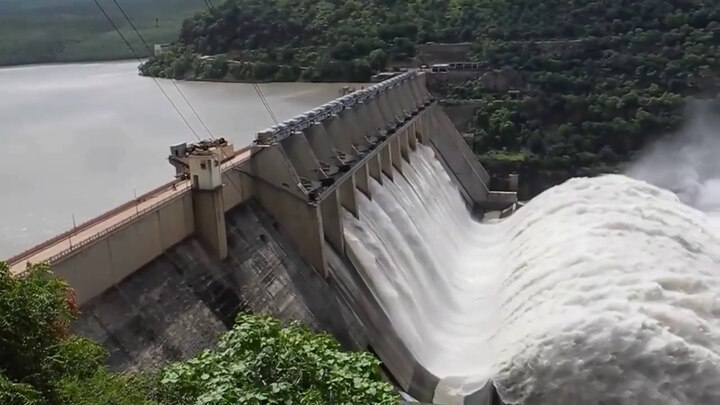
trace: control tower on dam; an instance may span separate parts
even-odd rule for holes
[[[364,269],[357,268],[346,245],[343,217],[347,212],[359,219],[358,193],[373,200],[371,182],[396,182],[420,145],[429,146],[459,190],[468,209],[480,215],[487,210],[503,210],[517,201],[515,193],[488,190],[489,176],[425,86],[425,74],[412,71],[363,90],[357,91],[259,133],[253,145],[238,150],[222,139],[172,146],[170,160],[177,170],[177,179],[82,225],[9,259],[12,274],[21,274],[29,263],[46,262],[74,288],[83,313],[75,328],[80,333],[102,342],[109,350],[113,369],[144,369],[191,356],[213,343],[217,335],[231,326],[238,311],[275,315],[286,321],[295,320],[335,335],[346,348],[369,348],[377,354],[397,386],[422,402],[432,403],[439,380],[416,361],[363,280]],[[490,404],[493,396],[492,384],[464,399],[466,403]]]

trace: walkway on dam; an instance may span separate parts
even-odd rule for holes
[[[190,187],[190,180],[167,183],[159,188],[139,197],[135,200],[122,205],[116,209],[90,220],[73,230],[32,248],[9,260],[11,275],[17,275],[23,273],[26,269],[27,262],[33,263],[50,262],[57,258],[91,242],[101,236],[130,222],[146,212],[158,207],[188,191]],[[222,165],[223,171],[229,170],[233,167],[246,161],[251,157],[251,148],[240,149],[234,157]]]

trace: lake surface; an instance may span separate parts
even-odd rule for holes
[[[6,258],[72,227],[73,219],[79,224],[172,179],[174,171],[166,159],[171,144],[197,140],[152,80],[137,75],[137,62],[113,62],[106,63],[27,66],[0,69],[0,136],[2,152],[0,167],[0,258]],[[215,137],[230,139],[238,148],[251,143],[257,132],[274,124],[251,84],[176,82]],[[337,97],[341,84],[274,83],[259,85],[275,115],[282,121]],[[208,138],[207,133],[170,81],[158,80],[201,138]]]

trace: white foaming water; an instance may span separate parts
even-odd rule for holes
[[[471,218],[460,195],[430,149],[420,146],[395,180],[371,185],[372,202],[358,192],[360,220],[345,212],[347,246],[359,260],[367,283],[417,361],[442,380],[434,401],[441,404],[460,403],[461,397],[482,387],[491,378],[505,403],[549,404],[720,404],[720,239],[705,214],[680,202],[674,194],[643,182],[618,175],[587,179],[573,179],[540,195],[507,220],[493,224],[480,224]]]

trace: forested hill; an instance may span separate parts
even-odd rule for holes
[[[382,69],[388,60],[411,60],[419,43],[471,41],[475,43],[473,60],[482,62],[486,77],[448,88],[450,98],[481,100],[474,122],[474,148],[493,159],[535,168],[572,171],[580,169],[612,170],[655,137],[672,131],[683,123],[683,110],[689,98],[717,96],[720,73],[720,6],[717,0],[382,0],[228,0],[214,9],[205,11],[184,22],[175,51],[153,59],[142,68],[147,75],[181,78],[253,80],[366,80],[373,71]],[[216,55],[199,59],[198,55]]]
[[[92,0],[0,0],[0,65],[13,65],[35,63],[66,62],[133,58],[132,53]],[[134,24],[150,43],[171,41],[175,39],[184,19],[205,8],[204,0],[116,0],[132,20]],[[148,54],[140,40],[111,0],[98,0],[141,56]]]
[[[485,68],[504,80],[478,80],[456,85],[450,89],[450,96],[459,99],[480,99],[482,107],[475,114],[475,149],[498,160],[515,161],[535,168],[569,170],[569,175],[584,174],[580,169],[612,170],[613,166],[628,160],[657,137],[673,132],[682,125],[689,100],[697,98],[716,98],[720,87],[720,11],[717,0],[600,0],[546,1],[516,0],[514,6],[495,10],[496,23],[481,30],[474,58],[484,62]]]
[[[269,80],[367,80],[372,71],[381,69],[389,59],[406,59],[414,56],[415,44],[433,41],[454,42],[462,40],[473,40],[492,15],[484,5],[492,2],[483,0],[416,0],[412,1],[373,0],[229,0],[215,8],[197,15],[183,24],[178,43],[184,48],[150,62],[144,71],[153,75],[207,79],[223,78]],[[192,52],[207,55],[223,55],[214,62],[206,61],[199,63],[191,57]]]

